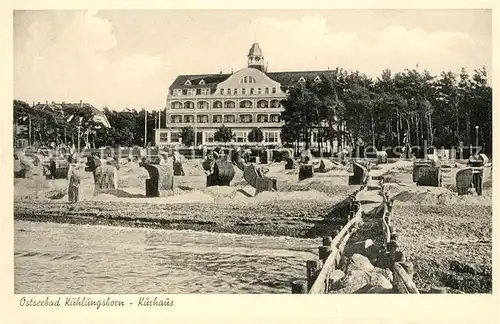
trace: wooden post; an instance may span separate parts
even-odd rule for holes
[[[317,276],[321,270],[322,266],[322,261],[320,260],[310,260],[306,261],[307,282],[307,290],[309,291],[313,285],[317,277]]]
[[[318,251],[319,249],[319,257],[324,263],[330,254],[332,250],[331,246],[319,246]]]
[[[324,236],[326,237],[323,237],[323,246],[331,246],[332,241],[332,237],[328,236]]]
[[[405,257],[404,253],[401,251],[395,251],[394,254],[394,262],[404,262],[406,260]]]
[[[388,241],[387,248],[389,253],[392,254],[396,252],[397,248],[397,242],[395,241],[390,241],[389,243]]]
[[[409,262],[401,262],[400,264],[407,273],[411,279],[413,279],[414,269],[413,263]]]
[[[296,280],[292,282],[292,294],[307,294],[308,290],[308,282],[305,280]]]

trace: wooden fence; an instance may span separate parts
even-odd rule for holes
[[[350,237],[356,230],[362,219],[362,212],[360,203],[356,199],[356,195],[363,190],[368,190],[365,184],[350,197],[350,212],[344,219],[346,223],[333,231],[332,236],[327,236],[323,238],[323,245],[318,247],[319,253],[319,260],[310,260],[306,262],[307,272],[307,280],[297,280],[292,283],[292,293],[298,293],[321,294],[329,292],[330,279],[330,275],[334,270],[338,268],[340,260],[344,252],[345,247]]]
[[[413,280],[413,276],[414,270],[412,262],[406,262],[404,252],[400,250],[397,241],[398,235],[395,227],[391,223],[393,200],[390,200],[382,179],[380,185],[380,193],[384,200],[384,212],[382,218],[382,228],[384,235],[384,239],[385,251],[389,260],[393,274],[393,292],[401,294],[420,294]]]

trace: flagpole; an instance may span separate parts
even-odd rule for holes
[[[144,145],[145,149],[147,146],[147,112],[145,108],[145,121],[144,119],[145,125],[144,123],[145,127],[144,143]]]
[[[156,133],[158,134],[158,138],[157,145],[160,146],[161,140],[160,141],[161,133],[161,108],[158,113],[158,129]]]
[[[32,139],[31,124],[31,119],[30,115],[28,115],[29,127],[29,144],[30,148],[32,146],[32,142],[31,137]]]

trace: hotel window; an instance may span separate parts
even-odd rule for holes
[[[276,87],[274,87],[273,86],[272,91],[273,94],[276,93]]]
[[[271,107],[274,108],[279,108],[280,106],[280,102],[277,100],[272,100],[271,103]]]
[[[268,115],[257,115],[257,122],[262,123],[267,123],[268,121]]]
[[[252,121],[252,115],[240,115],[239,120],[240,123],[251,123]]]
[[[254,88],[250,88],[250,94],[254,94]]]
[[[171,104],[171,108],[174,109],[182,109],[182,103],[180,102],[174,102]]]
[[[194,116],[190,115],[185,115],[184,118],[184,123],[194,123]]]
[[[238,94],[237,89],[238,88],[234,88],[233,90],[233,94],[236,95]]]
[[[240,101],[240,108],[251,108],[252,106],[252,102],[248,100],[243,100],[245,101]]]
[[[224,95],[224,89],[220,89],[220,94],[223,95]]]
[[[187,109],[192,109],[196,108],[194,106],[194,102],[188,101],[184,103],[184,108]]]
[[[171,132],[170,135],[170,142],[173,143],[178,143],[180,139],[180,134],[176,132]]]
[[[181,95],[182,95],[182,90],[180,89],[175,89],[174,91],[174,95],[178,96]]]
[[[204,101],[199,101],[197,105],[198,109],[208,109],[208,102]]]
[[[223,106],[221,101],[215,101],[213,105],[213,108],[222,108],[222,106]]]
[[[268,108],[268,102],[265,100],[260,100],[259,102],[258,100],[257,107],[260,108]]]
[[[247,133],[245,132],[235,132],[235,141],[241,143],[246,142],[247,138]]]
[[[196,89],[188,89],[188,94],[189,96],[193,96],[196,95]]]
[[[280,115],[278,114],[272,114],[271,117],[271,122],[279,122],[280,120]]]
[[[241,92],[244,96],[246,93],[246,88],[242,88],[241,91]]]
[[[201,89],[201,93],[202,95],[206,95],[209,94],[209,89],[205,88],[203,89]]]
[[[227,94],[230,95],[231,95],[231,88],[227,88]]]
[[[233,115],[225,115],[224,118],[224,122],[227,123],[234,123],[235,121],[235,116]]]
[[[208,123],[208,116],[206,115],[198,115],[197,118],[197,122],[200,123]]]
[[[265,90],[265,94],[269,94],[269,88],[266,87]]]
[[[174,123],[182,123],[182,116],[178,115],[175,115],[171,117],[171,122]]]
[[[225,101],[224,104],[224,108],[235,108],[235,102],[233,101]]]
[[[203,89],[196,89],[196,95],[201,95],[201,90]]]
[[[262,94],[262,89],[260,88],[258,88],[258,92],[257,92],[259,95]]]
[[[182,95],[187,95],[187,89],[183,89],[182,91]]]
[[[279,134],[278,132],[264,132],[264,141],[270,143],[274,143],[278,142],[278,138]]]
[[[168,142],[168,132],[160,132],[160,142]]]
[[[212,121],[213,119],[213,123],[222,123],[222,115],[214,115]]]

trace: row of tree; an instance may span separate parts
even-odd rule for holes
[[[336,140],[351,147],[371,145],[381,148],[405,145],[416,146],[433,145],[437,147],[453,147],[475,145],[476,141],[488,151],[492,150],[492,90],[487,81],[486,69],[482,68],[469,75],[465,69],[458,75],[451,72],[444,72],[438,76],[431,75],[428,71],[408,70],[393,75],[390,70],[384,70],[379,78],[372,79],[359,72],[350,72],[339,69],[320,75],[321,82],[302,83],[290,89],[282,104],[285,109],[280,116],[284,123],[281,132],[281,140],[285,143],[303,142],[310,147],[313,132],[320,148],[329,141],[331,148]],[[86,146],[131,146],[154,142],[154,128],[165,127],[165,112],[130,109],[115,111],[104,108],[104,113],[112,127],[107,129],[96,122],[91,107],[68,106],[62,111],[33,107],[22,101],[14,100],[14,121],[16,125],[31,125],[24,130],[31,143],[76,143],[78,132]],[[232,130],[223,125],[215,132],[214,141],[229,143],[234,137]],[[189,146],[195,144],[193,127],[185,127],[179,134],[184,145]],[[248,142],[261,142],[264,136],[259,128],[254,128],[248,135]],[[147,126],[147,134],[145,130],[145,119]]]
[[[147,125],[146,143],[154,143],[154,129],[160,126],[160,120],[165,120],[165,115],[160,115],[158,111],[148,112],[144,110],[128,109],[121,111],[115,111],[104,107],[103,112],[112,127],[107,129],[94,119],[94,113],[88,105],[81,107],[77,105],[65,105],[62,111],[52,109],[46,105],[37,105],[31,106],[24,101],[14,100],[14,120],[16,125],[24,125],[22,132],[23,137],[29,137],[31,143],[39,143],[39,145],[48,145],[52,142],[59,144],[77,144],[79,126],[82,146],[96,147],[107,146],[140,146],[144,145],[145,121]],[[231,128],[221,125],[214,134],[214,141],[228,143],[234,139],[234,133]],[[182,127],[179,134],[183,145],[190,147],[195,144],[195,132],[193,126]],[[248,142],[263,142],[263,131],[255,126],[249,133]]]
[[[110,146],[141,146],[145,143],[154,143],[154,128],[158,127],[160,119],[157,111],[149,112],[144,110],[128,109],[121,111],[115,111],[104,107],[103,112],[112,127],[107,129],[96,119],[93,111],[90,106],[64,105],[64,110],[56,110],[44,105],[37,105],[31,106],[27,103],[19,100],[14,100],[14,124],[22,127],[14,127],[23,130],[19,131],[23,137],[28,137],[30,143],[36,143],[40,145],[48,145],[53,142],[57,144],[73,144],[77,145],[78,133],[80,133],[82,147],[87,146],[91,147]],[[147,125],[147,133],[145,133],[145,120]]]
[[[390,70],[384,70],[379,78],[372,79],[359,72],[350,72],[339,69],[321,76],[321,82],[312,82],[301,84],[291,89],[286,99],[281,102],[285,109],[281,116],[284,123],[281,133],[281,141],[289,143],[304,142],[307,146],[311,145],[311,134],[315,133],[315,137],[321,148],[321,143],[328,142],[333,146],[333,141],[339,139],[351,147],[372,145],[378,148],[407,145],[412,146],[419,146],[454,147],[475,145],[476,141],[490,153],[492,146],[492,88],[488,85],[486,69],[476,69],[471,77],[464,68],[459,75],[449,72],[444,72],[438,76],[431,75],[428,71],[408,70],[393,75]]]

